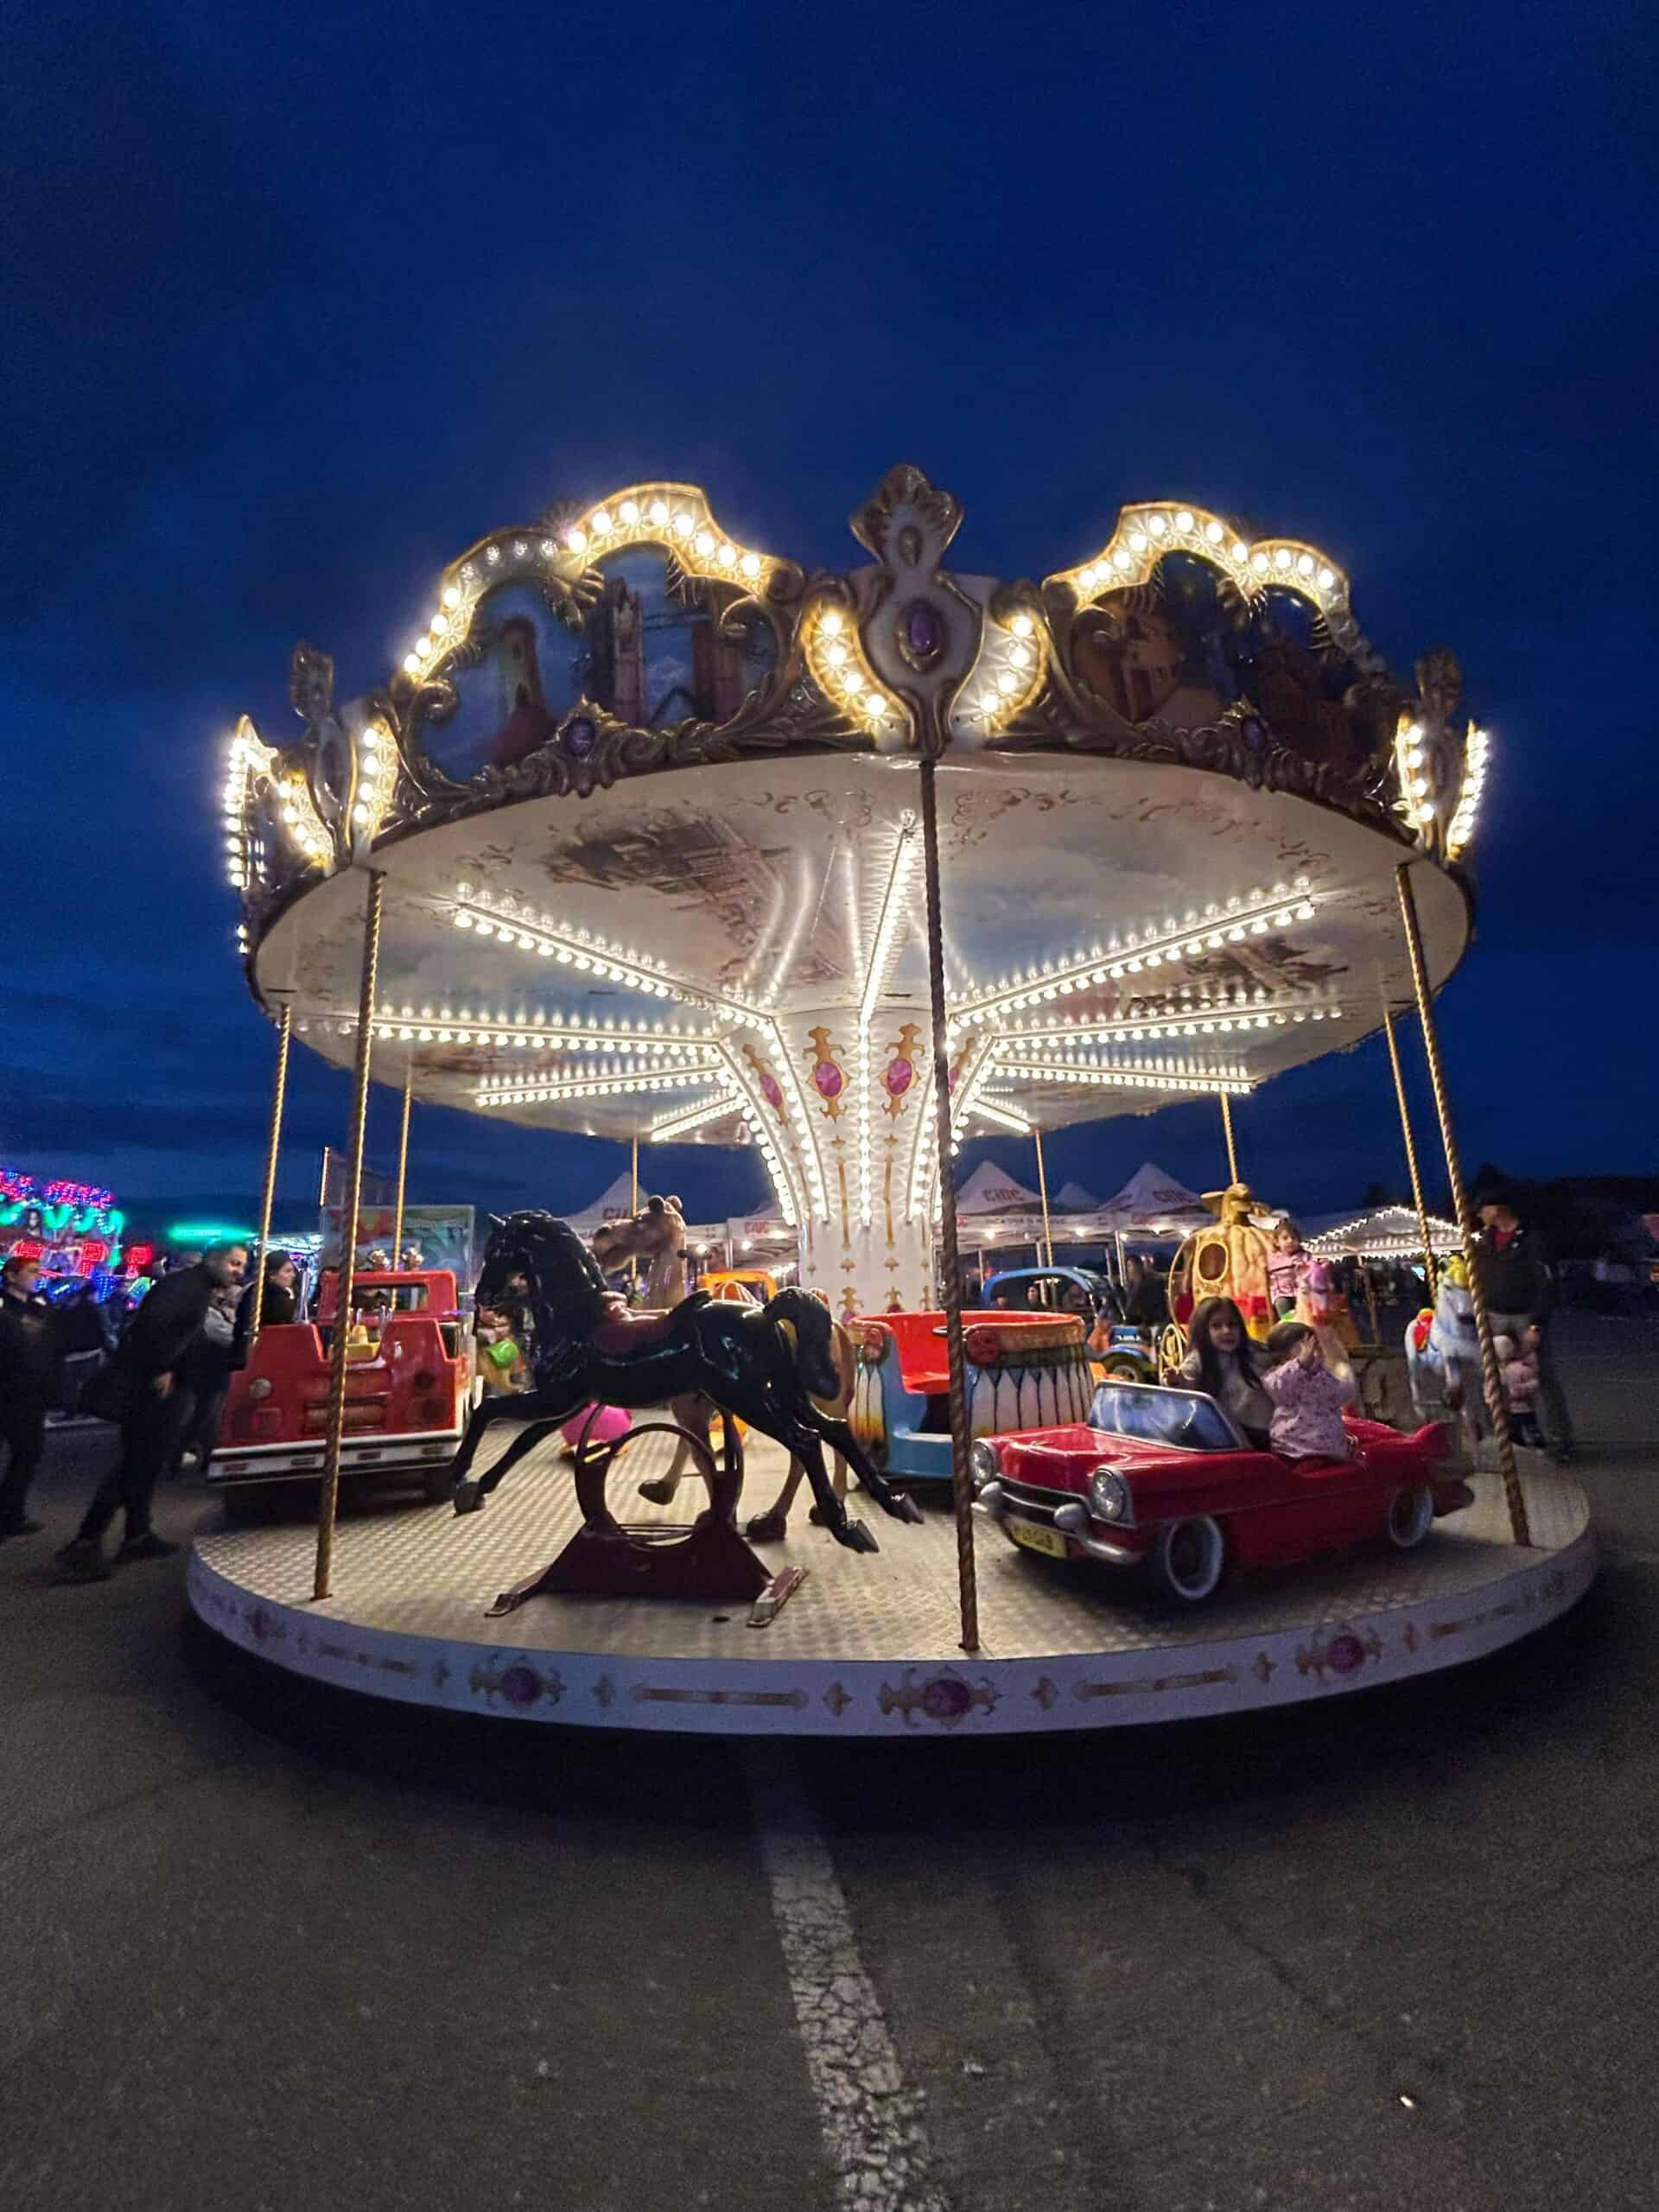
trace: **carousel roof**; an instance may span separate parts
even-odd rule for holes
[[[948,571],[957,504],[912,469],[895,469],[853,520],[870,563],[816,576],[730,534],[695,486],[648,483],[480,540],[442,575],[425,630],[379,686],[338,705],[327,656],[300,647],[290,676],[302,740],[273,747],[245,718],[233,741],[224,798],[226,849],[252,990],[327,1058],[353,1057],[367,876],[383,879],[374,1072],[426,1098],[524,1122],[658,1141],[756,1143],[787,1215],[827,1211],[844,1178],[854,1205],[915,1207],[932,1184],[929,1007],[916,760],[937,759],[950,1066],[958,1126],[967,1133],[1050,1127],[1255,1085],[1367,1033],[1409,992],[1394,877],[1410,861],[1432,981],[1450,974],[1469,939],[1469,895],[1457,864],[1472,833],[1488,741],[1456,728],[1461,677],[1445,652],[1420,662],[1414,691],[1395,685],[1357,627],[1341,564],[1295,537],[1262,536],[1179,500],[1127,506],[1106,546],[1033,586]]]

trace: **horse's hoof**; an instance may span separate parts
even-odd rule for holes
[[[660,1478],[639,1483],[638,1487],[639,1495],[650,1502],[659,1505],[667,1506],[675,1501],[678,1483],[667,1478]]]
[[[485,1501],[479,1481],[468,1479],[457,1484],[454,1496],[454,1511],[457,1516],[474,1513],[482,1509]]]
[[[847,1523],[844,1531],[836,1531],[840,1541],[848,1548],[857,1552],[874,1554],[879,1552],[879,1544],[867,1525],[861,1522],[854,1521]]]
[[[751,1542],[770,1542],[784,1541],[787,1533],[787,1517],[775,1510],[751,1518],[746,1525],[745,1535]]]
[[[900,1493],[894,1497],[892,1510],[895,1517],[912,1525],[923,1525],[925,1518],[923,1510],[914,1497],[907,1494]]]
[[[810,1525],[821,1528],[826,1525],[825,1518],[822,1510],[815,1504],[809,1510],[808,1519]]]

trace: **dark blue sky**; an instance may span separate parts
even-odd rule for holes
[[[238,709],[288,734],[287,653],[302,634],[334,652],[344,696],[385,676],[443,562],[482,530],[657,471],[704,483],[737,533],[816,563],[854,557],[842,518],[893,460],[915,460],[965,501],[961,567],[1037,575],[1101,542],[1122,499],[1185,495],[1318,540],[1350,568],[1360,621],[1399,671],[1444,636],[1501,746],[1481,831],[1481,940],[1443,1003],[1465,1150],[1525,1173],[1653,1168],[1656,728],[1650,681],[1659,193],[1652,12],[1631,6],[1389,8],[698,7],[130,8],[14,12],[5,67],[0,703],[10,773],[0,1158],[157,1198],[252,1191],[265,1111],[270,1033],[241,995],[217,852],[218,749]],[[1384,1059],[1376,1045],[1272,1085],[1238,1116],[1245,1166],[1274,1198],[1315,1211],[1402,1172]],[[432,1112],[416,1117],[416,1195],[578,1204],[615,1172],[614,1151]],[[1215,1109],[1194,1105],[1058,1138],[1050,1172],[1114,1188],[1147,1152],[1192,1182],[1217,1175]],[[297,1201],[346,1116],[345,1084],[300,1054],[286,1186]],[[696,1151],[669,1172],[698,1211],[753,1203],[759,1172],[743,1157]],[[373,1141],[390,1154],[396,1102],[378,1093]]]

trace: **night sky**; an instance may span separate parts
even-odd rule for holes
[[[1403,9],[759,6],[135,8],[13,10],[5,59],[0,703],[9,767],[0,1159],[180,1208],[251,1204],[266,1112],[272,1034],[243,994],[218,849],[220,747],[239,709],[288,743],[287,656],[302,635],[335,655],[340,697],[382,680],[424,613],[438,569],[481,531],[655,473],[702,483],[737,535],[817,566],[855,561],[843,519],[894,461],[915,461],[965,502],[960,568],[1037,576],[1103,543],[1122,500],[1183,496],[1318,542],[1350,569],[1359,621],[1398,673],[1443,638],[1499,746],[1479,836],[1480,940],[1441,1003],[1465,1154],[1525,1174],[1654,1168],[1656,742],[1651,682],[1659,184],[1652,11],[1630,7]],[[1306,1212],[1338,1207],[1403,1173],[1384,1056],[1379,1043],[1275,1083],[1238,1112],[1243,1163],[1260,1190]],[[411,1196],[576,1207],[617,1172],[615,1148],[416,1109]],[[1222,1179],[1218,1115],[1206,1103],[1071,1131],[1052,1144],[1049,1174],[1109,1192],[1147,1156],[1200,1187]],[[344,1140],[346,1080],[297,1053],[283,1191],[297,1219],[323,1143]],[[760,1198],[758,1162],[690,1149],[660,1178],[704,1218]],[[371,1151],[390,1160],[397,1102],[376,1092]],[[1012,1140],[993,1154],[1030,1181],[1030,1149]]]

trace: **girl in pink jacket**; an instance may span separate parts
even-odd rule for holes
[[[1283,1323],[1272,1332],[1266,1347],[1268,1357],[1277,1363],[1262,1376],[1262,1386],[1274,1407],[1269,1433],[1272,1450],[1282,1456],[1297,1460],[1339,1462],[1352,1458],[1351,1445],[1342,1417],[1343,1407],[1353,1403],[1357,1394],[1353,1382],[1341,1380],[1326,1367],[1318,1335],[1312,1327],[1294,1321]]]

